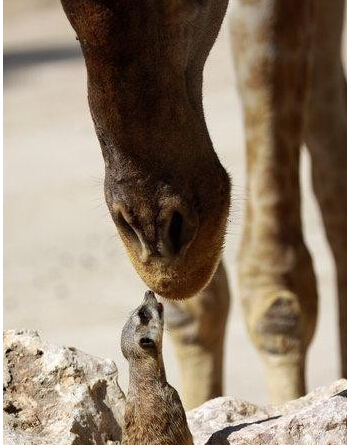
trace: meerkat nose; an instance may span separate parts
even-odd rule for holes
[[[149,290],[148,289],[145,293],[145,295],[144,299],[143,304],[145,304],[156,307],[157,305],[157,300],[153,291]]]
[[[155,298],[155,295],[153,291],[149,290],[148,289],[145,293],[145,298]]]

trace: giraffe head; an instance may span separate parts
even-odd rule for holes
[[[105,197],[111,214],[134,267],[149,287],[162,296],[172,299],[190,297],[204,287],[211,278],[219,260],[224,238],[230,199],[230,185],[228,176],[214,151],[205,123],[202,104],[202,74],[204,63],[218,32],[227,4],[227,0],[62,0],[64,9],[79,38],[87,67],[89,104],[105,162]]]

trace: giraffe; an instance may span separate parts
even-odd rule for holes
[[[80,41],[87,69],[89,105],[105,163],[105,197],[112,217],[134,267],[148,286],[165,299],[167,322],[177,348],[183,383],[183,402],[188,409],[222,393],[224,336],[230,298],[227,279],[221,255],[230,204],[231,182],[214,151],[205,123],[202,102],[202,80],[205,61],[217,35],[227,8],[226,0],[61,0],[66,14]],[[347,209],[347,94],[340,53],[344,0],[233,0],[236,4],[230,27],[238,86],[242,100],[246,136],[248,196],[244,230],[238,261],[238,282],[248,332],[265,365],[270,396],[273,402],[281,402],[305,394],[305,356],[315,329],[317,313],[317,290],[311,258],[303,238],[300,210],[299,158],[301,145],[306,143],[312,157],[314,190],[321,208],[326,231],[336,262],[338,290],[342,375],[347,377],[347,234],[345,228]]]

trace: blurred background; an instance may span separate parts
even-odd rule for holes
[[[103,196],[103,161],[87,105],[86,74],[80,48],[58,0],[4,0],[4,328],[30,328],[38,330],[44,339],[61,344],[72,345],[89,353],[114,359],[119,369],[122,388],[127,386],[127,364],[120,353],[120,334],[127,315],[140,301],[146,288],[135,272],[126,256],[108,212]],[[233,179],[232,213],[224,256],[233,296],[225,350],[225,394],[258,403],[266,403],[267,397],[263,367],[245,329],[235,282],[235,259],[242,230],[242,211],[246,198],[244,160],[244,143],[241,110],[235,84],[228,31],[228,16],[206,65],[204,88],[204,100],[207,122],[216,151]],[[321,219],[310,185],[310,164],[307,152],[303,151],[301,170],[303,190],[303,216],[307,243],[313,256],[320,296],[317,331],[308,355],[308,389],[327,384],[339,377],[336,292],[332,259],[323,231]],[[168,380],[179,389],[179,375],[169,336],[165,337],[164,351]],[[347,39],[345,31],[343,39],[343,55],[347,62]]]

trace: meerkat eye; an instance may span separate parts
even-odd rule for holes
[[[138,311],[138,315],[140,319],[141,324],[148,324],[149,321],[151,317],[147,310],[143,307]]]
[[[140,339],[140,345],[145,349],[155,349],[155,342],[151,339],[148,337],[144,337]]]

